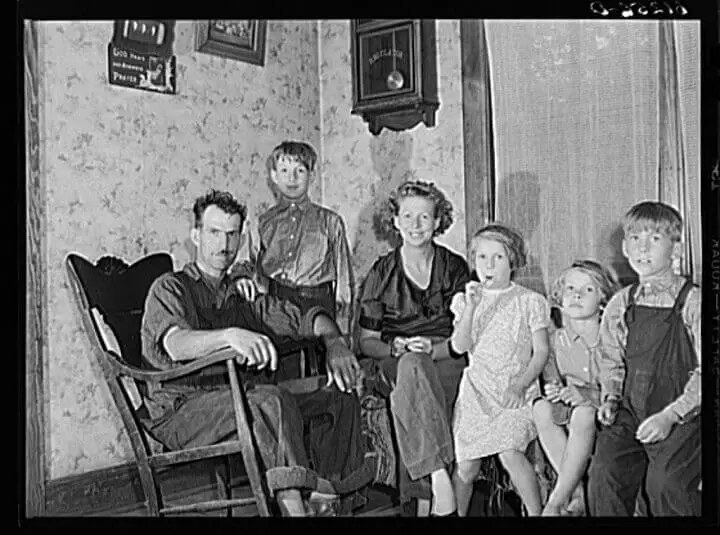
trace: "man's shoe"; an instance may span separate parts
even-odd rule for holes
[[[307,504],[311,516],[318,517],[331,517],[338,516],[340,505],[340,496],[336,494],[329,494],[313,491],[308,499]]]

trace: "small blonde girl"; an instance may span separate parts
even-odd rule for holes
[[[545,397],[535,401],[533,413],[541,444],[558,475],[557,482],[543,510],[543,516],[580,515],[584,514],[584,494],[580,483],[590,458],[595,439],[596,413],[600,405],[600,386],[598,361],[601,357],[600,322],[602,311],[619,287],[616,275],[608,268],[593,260],[577,260],[560,274],[554,282],[551,292],[551,305],[560,312],[558,329],[550,336],[550,357],[543,373],[545,385]]]

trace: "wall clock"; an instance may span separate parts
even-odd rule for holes
[[[409,129],[422,122],[429,127],[435,126],[435,113],[440,104],[437,95],[437,83],[435,21],[424,19],[352,19],[351,24],[351,51],[353,75],[353,107],[351,113],[362,116],[368,124],[370,132],[376,135],[385,127],[395,131]]]

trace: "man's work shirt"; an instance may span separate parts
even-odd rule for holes
[[[175,327],[187,330],[210,330],[237,327],[265,334],[275,342],[290,339],[315,338],[313,324],[319,308],[314,308],[303,316],[293,303],[268,296],[261,296],[252,303],[245,301],[227,276],[220,280],[214,280],[199,270],[195,263],[185,265],[182,271],[164,274],[154,281],[146,299],[141,330],[141,342],[143,359],[155,369],[164,370],[187,363],[173,361],[166,351],[164,345],[164,338],[170,328]],[[183,385],[173,385],[169,382],[163,385],[164,393],[156,392],[145,401],[152,418],[158,418],[174,405],[173,396],[181,396],[183,390],[195,387]],[[227,369],[223,362],[201,370],[201,375],[217,375],[225,373]]]

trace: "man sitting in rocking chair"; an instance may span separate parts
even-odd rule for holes
[[[164,370],[228,347],[237,351],[239,362],[248,367],[241,372],[250,408],[252,426],[269,489],[273,492],[283,514],[287,516],[305,516],[311,513],[300,492],[343,494],[350,493],[370,483],[375,473],[374,457],[366,455],[366,445],[361,435],[360,404],[354,392],[360,382],[358,362],[346,344],[335,322],[320,307],[303,314],[290,302],[265,295],[248,303],[225,274],[237,255],[246,209],[228,193],[214,190],[195,201],[191,238],[197,249],[197,259],[177,272],[164,274],[153,283],[146,301],[142,324],[143,357],[152,368]],[[172,450],[216,443],[231,439],[236,433],[234,408],[225,365],[219,363],[186,378],[166,382],[147,395],[146,404],[151,415],[146,427],[157,440]],[[294,395],[273,384],[267,369],[274,371],[279,364],[274,342],[300,338],[321,338],[327,350],[328,385],[309,394]],[[304,434],[309,434],[308,449],[304,442]],[[303,432],[311,418],[314,422]]]

